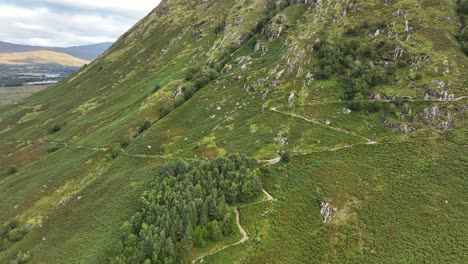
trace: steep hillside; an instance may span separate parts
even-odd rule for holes
[[[163,0],[157,8],[125,34],[99,58],[69,78],[17,104],[0,109],[0,223],[11,223],[0,234],[3,240],[0,263],[29,257],[31,263],[157,263],[185,262],[222,263],[420,263],[466,263],[468,198],[467,111],[468,57],[463,53],[464,1],[438,0],[338,0],[316,1],[303,0],[279,1],[257,0]],[[260,177],[266,195],[220,203],[240,219],[233,227],[237,232],[216,236],[197,234],[208,242],[188,247],[190,236],[168,229],[177,243],[165,239],[164,244],[154,242],[167,234],[160,231],[163,225],[176,226],[169,220],[183,218],[173,209],[189,202],[191,195],[177,189],[182,185],[194,188],[193,197],[214,197],[195,186],[200,180],[215,190],[216,198],[223,199],[217,192],[226,188],[221,178],[245,172]],[[260,164],[230,166],[228,161],[199,161],[239,153],[256,159]],[[152,217],[140,218],[157,202],[156,210],[159,223],[146,224]],[[180,157],[191,163],[178,170],[165,164]],[[174,193],[183,197],[167,203]],[[218,171],[213,164],[228,163]],[[205,230],[202,222],[193,229]],[[180,223],[185,232],[191,229]],[[166,196],[161,190],[171,190]]]
[[[91,61],[99,57],[103,53],[110,47],[112,46],[113,42],[108,42],[89,45],[76,46],[63,48],[57,47],[50,47],[34,46],[22,45],[5,42],[0,41],[0,53],[17,53],[21,52],[42,51],[44,50],[56,52],[68,54],[68,55],[84,60]]]
[[[0,53],[0,64],[5,65],[24,65],[47,64],[56,64],[60,65],[76,67],[80,67],[90,62],[73,57],[67,54],[63,53],[48,51],[40,50],[42,51],[37,51],[14,53]]]

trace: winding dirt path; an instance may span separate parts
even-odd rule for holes
[[[274,158],[266,160],[258,160],[258,162],[263,163],[268,163],[269,165],[273,165],[279,163],[281,161],[281,157],[278,157]]]
[[[230,247],[245,243],[247,241],[248,241],[249,237],[245,229],[241,226],[240,221],[240,217],[239,213],[238,208],[235,208],[236,218],[236,224],[239,230],[242,235],[242,237],[239,241],[229,245],[224,246],[214,251],[202,256],[198,257],[191,262],[196,264],[199,260],[201,263],[203,259],[209,256],[213,255],[222,251]],[[265,190],[263,188],[262,191],[266,196],[266,198],[259,202],[276,201],[276,199]]]
[[[207,254],[208,255],[201,256],[193,260],[192,263],[196,263],[196,262],[200,261],[206,257],[213,255],[230,247],[238,245],[246,242],[249,238],[248,234],[247,233],[244,228],[240,225],[240,216],[237,208],[235,208],[236,218],[236,223],[238,228],[242,235],[242,237],[238,242],[228,245],[225,246]]]
[[[288,113],[282,112],[276,107],[270,108],[271,111],[281,114],[301,119],[307,122],[329,129],[339,132],[358,137],[367,141],[368,142],[372,142],[371,140],[363,136],[357,134],[353,132],[350,132],[344,129],[340,128],[338,128],[323,124],[322,123],[312,119],[293,113]]]

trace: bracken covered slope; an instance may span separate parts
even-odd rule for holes
[[[0,224],[15,218],[30,231],[0,252],[0,263],[7,263],[21,252],[30,251],[31,263],[105,263],[119,252],[119,228],[131,215],[148,180],[161,165],[174,158],[209,158],[235,153],[247,154],[260,161],[276,158],[282,150],[290,153],[290,161],[262,167],[259,171],[265,188],[277,201],[269,203],[253,203],[239,208],[240,222],[251,239],[216,252],[230,241],[191,250],[191,259],[217,252],[204,258],[204,263],[413,263],[430,261],[436,263],[466,263],[468,238],[468,179],[467,130],[465,119],[467,114],[468,58],[463,52],[464,14],[459,2],[448,0],[290,0],[271,1],[263,0],[164,0],[157,8],[125,34],[104,55],[69,78],[15,105],[0,108]],[[325,224],[320,210],[332,212]]]

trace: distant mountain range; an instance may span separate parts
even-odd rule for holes
[[[37,51],[20,52],[8,53],[0,53],[0,65],[28,65],[49,64],[53,64],[66,66],[73,67],[80,67],[90,62],[85,60],[63,53],[45,50],[39,50]]]
[[[99,57],[103,53],[114,43],[108,42],[96,44],[79,46],[65,47],[50,47],[32,46],[16,44],[5,42],[0,41],[0,53],[10,53],[27,52],[43,50],[64,53],[83,60],[88,61],[92,61]]]

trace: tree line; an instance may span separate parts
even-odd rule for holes
[[[183,160],[178,160],[170,163],[163,168],[150,183],[148,189],[144,191],[139,200],[138,208],[130,219],[121,226],[120,253],[116,256],[111,258],[111,263],[143,263],[147,264],[168,263],[189,263],[189,253],[193,247],[203,247],[207,241],[219,241],[232,233],[235,229],[235,216],[230,204],[254,201],[260,195],[262,188],[261,182],[254,170],[257,162],[250,158],[236,154],[205,161],[196,161],[189,163]]]

